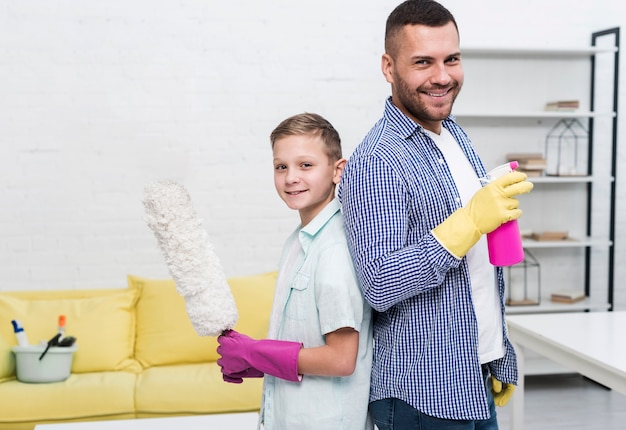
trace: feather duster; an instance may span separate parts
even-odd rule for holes
[[[148,226],[154,233],[171,275],[175,282],[177,291],[185,300],[187,313],[196,332],[202,336],[217,336],[225,330],[233,328],[238,318],[236,305],[219,260],[208,240],[208,235],[197,216],[192,204],[189,194],[183,186],[171,180],[162,180],[146,186],[143,203],[145,208],[145,219]]]

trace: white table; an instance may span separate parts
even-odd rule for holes
[[[507,316],[509,334],[518,355],[519,373],[518,387],[511,400],[512,412],[511,429],[521,430],[523,426],[524,396],[524,348],[534,351],[587,377],[603,385],[626,395],[626,346],[623,340],[626,332],[626,312],[576,312],[572,313],[556,313]]]
[[[35,430],[109,430],[113,428],[120,430],[170,430],[174,429],[197,430],[221,430],[223,429],[244,430],[248,429],[253,430],[257,429],[258,414],[257,412],[245,413],[219,414],[175,417],[155,418],[140,418],[128,420],[95,421],[68,423],[40,424],[35,426]]]

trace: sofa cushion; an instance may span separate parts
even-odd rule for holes
[[[241,384],[228,383],[223,381],[220,367],[215,363],[196,363],[166,366],[159,366],[146,369],[138,376],[136,391],[136,413],[138,418],[144,417],[161,416],[169,414],[197,414],[242,412],[259,410],[261,399],[263,378],[248,378]]]
[[[11,351],[12,345],[10,345],[3,335],[0,335],[0,383],[6,380],[15,378],[15,361],[13,355]]]
[[[136,288],[141,292],[137,305],[137,335],[135,349],[135,358],[145,367],[183,363],[198,363],[217,360],[218,356],[216,352],[217,342],[215,337],[202,337],[195,332],[186,311],[184,298],[177,293],[173,279],[149,279],[129,274],[128,279],[129,286]],[[253,337],[264,337],[267,333],[276,275],[276,271],[259,275],[233,278],[228,279],[239,313],[239,320],[235,328]]]
[[[124,289],[113,289],[107,294],[96,293],[95,296],[78,297],[76,293],[57,291],[53,294],[43,293],[39,297],[35,294],[30,297],[22,297],[18,295],[0,294],[0,335],[5,339],[4,350],[0,350],[0,360],[7,357],[6,346],[10,348],[17,343],[10,323],[11,319],[20,319],[31,344],[37,344],[41,341],[46,341],[55,335],[57,331],[58,316],[62,314],[66,316],[66,335],[76,336],[78,349],[73,358],[72,373],[92,372],[112,370],[124,370],[139,371],[141,366],[133,359],[134,335],[134,308],[137,298],[136,289]],[[0,370],[7,366],[0,364]],[[0,349],[4,346],[0,342]]]
[[[137,378],[136,373],[120,371],[105,372],[74,374],[62,383],[32,384],[27,384],[16,381],[10,381],[0,384],[0,404],[8,406],[3,408],[0,417],[0,429],[4,428],[17,429],[30,422],[30,430],[37,423],[44,421],[78,421],[88,419],[135,418],[134,389]]]
[[[258,339],[267,337],[269,326],[270,315],[273,302],[274,290],[277,277],[276,271],[250,276],[232,277],[227,280],[231,288],[237,307],[239,315],[239,319],[234,329],[253,338]]]
[[[140,293],[136,308],[136,334],[135,357],[144,368],[153,366],[177,363],[190,363],[208,361],[211,351],[215,349],[216,339],[211,337],[201,337],[195,332],[186,312],[184,298],[177,293],[173,279],[151,279],[128,275],[129,286],[136,287]]]

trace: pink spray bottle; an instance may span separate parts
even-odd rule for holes
[[[517,220],[513,220],[503,224],[493,231],[487,234],[487,238],[489,258],[492,265],[501,267],[514,265],[524,260],[524,252],[519,227]],[[517,161],[513,161],[499,166],[488,172],[483,181],[488,183],[498,178],[503,175],[514,171],[519,165]]]

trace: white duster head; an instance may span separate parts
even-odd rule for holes
[[[208,236],[194,210],[188,192],[182,185],[170,180],[162,180],[146,186],[143,203],[146,211],[145,220],[156,237],[170,273],[176,284],[177,292],[185,298],[187,312],[194,328],[200,336],[216,336],[225,330],[233,328],[238,318],[236,305],[219,260],[208,241]]]

